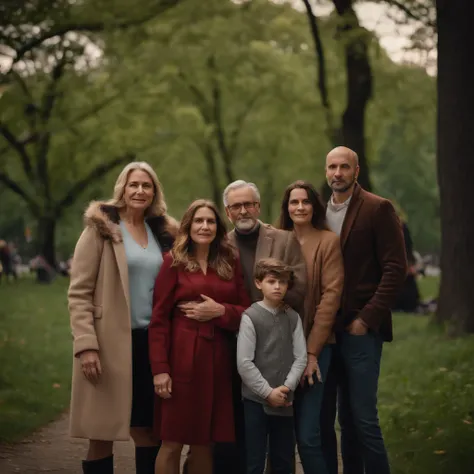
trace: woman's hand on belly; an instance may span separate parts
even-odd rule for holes
[[[193,319],[200,322],[206,322],[218,317],[222,316],[225,312],[225,307],[206,295],[201,295],[203,301],[199,302],[200,301],[188,302],[179,304],[178,306],[186,317]]]

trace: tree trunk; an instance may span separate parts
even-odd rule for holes
[[[56,269],[55,239],[55,232],[57,223],[56,219],[48,216],[43,216],[38,218],[38,224],[37,229],[38,237],[37,241],[38,253],[45,258],[49,265]]]
[[[262,200],[264,204],[263,209],[263,218],[265,222],[269,222],[274,225],[278,217],[278,215],[276,219],[272,219],[273,215],[273,210],[275,199],[282,199],[278,196],[276,196],[275,189],[275,180],[273,174],[269,171],[271,168],[270,166],[265,175],[266,177],[264,181],[263,191],[263,200]]]
[[[224,211],[223,210],[223,204],[221,196],[221,189],[219,181],[218,174],[215,157],[211,142],[207,141],[203,148],[203,153],[206,159],[206,163],[209,176],[209,180],[212,190],[212,198],[220,212]]]
[[[302,0],[305,6],[311,33],[314,45],[317,70],[317,88],[319,92],[321,103],[324,109],[326,122],[326,133],[332,146],[336,147],[339,143],[340,135],[338,127],[334,126],[333,112],[330,100],[327,82],[327,72],[325,54],[320,31],[316,16],[315,15],[310,0]]]
[[[472,218],[471,188],[472,184],[472,155],[474,148],[474,134],[472,130],[472,119],[474,112],[474,72],[471,66],[474,41],[471,22],[474,17],[474,3],[462,0],[437,0],[438,44],[438,112],[437,133],[438,145],[437,149],[438,179],[440,194],[441,234],[441,284],[438,308],[435,318],[438,322],[448,321],[450,334],[474,333],[474,222]]]
[[[349,147],[359,155],[360,172],[358,180],[362,187],[369,191],[372,189],[366,153],[365,138],[365,114],[368,103],[372,96],[372,73],[369,60],[368,45],[368,34],[360,25],[356,14],[352,6],[352,0],[332,0],[340,17],[339,35],[344,45],[346,65],[347,95],[347,104],[342,119],[342,145]]]

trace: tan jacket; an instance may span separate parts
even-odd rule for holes
[[[70,419],[70,435],[74,437],[104,440],[129,440],[132,394],[131,325],[127,261],[118,219],[117,208],[96,202],[90,205],[85,214],[85,228],[77,242],[72,263],[68,299],[73,341],[73,368]],[[147,220],[163,251],[167,251],[171,247],[177,226],[171,218],[162,216],[151,218]],[[84,377],[78,355],[84,350],[98,350],[102,369],[99,383],[95,387]]]
[[[306,291],[306,268],[300,245],[293,233],[288,231],[277,229],[268,224],[261,223],[257,245],[255,259],[255,265],[260,259],[271,257],[281,260],[292,268],[294,272],[294,286],[288,292],[284,300],[301,315],[303,310]],[[248,287],[252,289],[250,296],[252,303],[262,299],[262,295],[253,282]],[[228,235],[232,244],[238,249],[234,229]]]
[[[305,258],[308,276],[308,285],[305,302],[305,309],[303,319],[303,326],[307,342],[307,350],[318,357],[325,344],[332,340],[332,330],[336,320],[336,315],[340,305],[344,279],[344,265],[338,236],[331,231],[314,229],[311,236],[308,236],[302,247],[302,251]]]

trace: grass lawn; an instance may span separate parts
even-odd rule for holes
[[[67,280],[59,277],[52,285],[39,285],[29,278],[22,280],[16,284],[0,285],[0,442],[16,441],[36,428],[51,421],[67,408],[69,402],[71,361],[71,340],[66,298]]]
[[[427,316],[395,315],[395,342],[385,345],[379,389],[379,409],[382,426],[393,469],[391,474],[474,474],[474,336],[450,341],[435,328],[431,326]]]
[[[393,474],[474,474],[474,336],[453,340],[447,339],[438,329],[430,324],[429,317],[395,314],[394,318],[395,338],[393,343],[385,345],[379,389],[379,412],[386,442],[390,455]],[[418,282],[423,299],[436,297],[439,282],[437,278],[427,277]]]
[[[453,340],[448,339],[429,323],[429,317],[396,314],[394,318],[395,326],[395,342],[385,345],[379,393],[380,417],[393,469],[392,474],[474,474],[474,336]],[[41,286],[30,280],[23,280],[18,285],[0,286],[0,442],[15,441],[42,425],[50,421],[67,408],[69,400],[71,356],[71,340],[66,302],[67,279],[59,279],[51,285]],[[423,298],[435,297],[438,279],[426,278],[419,282]]]

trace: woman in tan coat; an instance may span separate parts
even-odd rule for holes
[[[295,418],[298,449],[305,474],[328,474],[322,452],[320,432],[320,413],[325,379],[328,371],[331,354],[330,349],[327,345],[332,336],[332,330],[340,303],[343,286],[343,260],[338,236],[327,229],[325,221],[325,209],[316,190],[310,183],[303,181],[296,181],[286,188],[281,207],[280,228],[293,231],[301,245],[308,273],[308,285],[303,316],[303,326],[307,342],[308,363],[301,382],[301,386],[295,396]]]
[[[89,439],[89,450],[83,465],[83,473],[113,473],[113,441],[133,438],[136,448],[136,474],[153,474],[159,444],[152,434],[154,398],[154,387],[148,355],[148,325],[151,319],[153,290],[156,277],[163,261],[162,254],[171,249],[178,224],[166,214],[166,205],[160,183],[155,173],[147,163],[135,162],[127,165],[120,174],[115,185],[113,198],[107,202],[93,202],[85,212],[85,228],[78,241],[72,262],[70,287],[68,295],[74,352],[70,421],[70,436]]]

